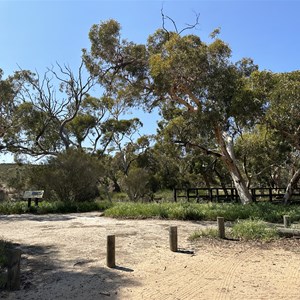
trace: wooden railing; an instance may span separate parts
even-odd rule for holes
[[[231,202],[233,201],[238,202],[239,198],[236,188],[188,188],[184,189],[180,188],[173,189],[174,195],[173,197],[175,202],[183,198],[187,201],[195,200],[198,202],[202,201]],[[285,188],[252,188],[248,190],[250,190],[253,200],[254,201],[282,201],[285,193]],[[300,200],[300,188],[294,189],[292,199],[295,200]]]

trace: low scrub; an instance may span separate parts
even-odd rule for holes
[[[154,217],[170,219],[191,220],[215,220],[219,217],[223,217],[227,221],[235,221],[241,219],[247,219],[251,218],[264,220],[265,222],[282,223],[283,215],[289,215],[292,221],[300,221],[300,206],[292,206],[276,205],[269,203],[260,203],[249,205],[244,205],[233,203],[229,203],[225,204],[221,203],[206,203],[202,204],[196,203],[170,203],[165,202],[161,203],[138,203],[126,202],[124,203],[115,203],[112,207],[105,211],[105,216],[120,218],[154,218]]]
[[[261,220],[256,220],[249,219],[249,220],[238,221],[232,228],[231,233],[233,237],[242,240],[259,240],[268,241],[273,240],[279,238],[279,234],[275,228],[270,228],[266,223]]]
[[[122,218],[142,219],[149,218],[175,219],[182,220],[210,220],[214,221],[219,217],[223,217],[227,221],[233,221],[252,218],[274,223],[283,223],[283,215],[289,215],[292,222],[300,221],[300,206],[292,205],[293,206],[276,205],[269,203],[260,203],[248,205],[243,205],[235,203],[187,203],[161,202],[157,203],[153,202],[148,203],[134,202],[121,202],[102,200],[95,200],[93,201],[76,202],[66,201],[55,201],[51,202],[45,201],[40,202],[38,207],[33,206],[28,209],[26,201],[12,202],[6,202],[0,203],[0,214],[11,214],[34,213],[40,214],[55,213],[70,213],[96,211],[105,211],[105,215],[109,217]]]
[[[232,228],[226,228],[226,237],[232,239],[232,238],[240,240],[249,241],[269,241],[274,240],[279,238],[278,231],[274,228],[267,225],[264,221],[260,220],[246,219],[248,220],[244,220],[238,221],[234,224]],[[202,238],[219,238],[219,232],[217,228],[209,228],[201,229],[194,232],[190,235],[189,240],[193,241]]]
[[[15,214],[34,213],[38,214],[59,213],[75,213],[82,212],[99,211],[103,211],[108,208],[112,206],[112,203],[108,201],[97,201],[75,202],[70,202],[56,201],[50,202],[44,201],[40,202],[38,207],[35,206],[27,207],[27,201],[21,201],[19,202],[5,202],[0,204],[0,214]]]
[[[166,203],[116,203],[115,205],[105,211],[105,216],[111,217],[122,218],[162,218],[167,219],[190,220],[199,220],[203,219],[202,213],[195,204]]]

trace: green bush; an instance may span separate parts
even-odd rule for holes
[[[129,197],[128,197],[127,193],[123,192],[118,192],[117,194],[116,192],[112,194],[112,198],[111,196],[113,202],[120,202],[129,201]]]
[[[151,190],[150,181],[150,176],[147,170],[142,168],[131,168],[127,176],[124,176],[122,180],[121,181],[121,185],[122,189],[126,192],[128,196],[131,201],[136,201],[143,198],[147,197],[149,198],[152,192]]]
[[[29,211],[27,207],[27,202],[21,201],[23,202],[12,202],[8,201],[6,202],[0,203],[0,213],[3,214],[19,214],[26,213]]]
[[[179,203],[134,203],[117,203],[112,207],[105,211],[105,215],[110,217],[125,218],[154,218],[154,217],[171,219],[188,220],[201,220],[203,217],[201,210],[197,209],[195,205]]]
[[[79,150],[70,149],[67,151],[60,154],[56,157],[50,158],[46,164],[33,169],[29,174],[31,184],[34,188],[45,190],[45,198],[63,201],[71,201],[77,202],[90,200],[96,198],[98,195],[98,179],[101,174],[102,168],[97,159]]]
[[[50,202],[44,201],[40,202],[38,207],[35,206],[27,207],[27,202],[24,201],[20,202],[10,202],[0,203],[0,214],[13,214],[34,213],[38,214],[59,213],[75,213],[80,212],[99,211],[103,211],[108,208],[112,207],[113,204],[109,201],[103,201],[95,200],[97,201],[83,202],[72,202],[54,201]]]
[[[260,240],[269,241],[275,239],[279,237],[277,230],[275,228],[271,228],[265,224],[266,223],[261,220],[255,220],[251,219],[247,220],[239,221],[233,225],[232,230],[232,236],[239,239],[244,240]]]
[[[173,200],[173,191],[169,190],[162,190],[155,192],[154,197],[154,201],[157,200],[161,202],[169,202]]]
[[[211,220],[215,221],[218,217],[223,217],[227,221],[235,221],[239,219],[244,219],[253,218],[263,220],[267,222],[275,222],[282,223],[283,215],[289,215],[294,222],[300,220],[300,206],[292,206],[276,205],[269,203],[260,203],[249,205],[245,205],[229,203],[225,204],[221,203],[206,203],[202,204],[196,203],[170,203],[165,202],[159,203],[138,203],[128,202],[126,203],[117,203],[110,209],[105,212],[106,215],[111,217],[128,218],[142,218],[155,217],[185,220]]]

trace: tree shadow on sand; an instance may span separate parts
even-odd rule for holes
[[[0,221],[3,222],[8,221],[6,222],[19,221],[36,221],[40,222],[49,221],[68,221],[76,218],[77,217],[71,214],[47,214],[43,215],[31,214],[17,214],[15,215],[0,215]]]
[[[21,264],[21,290],[12,292],[0,291],[0,299],[8,299],[55,300],[62,300],[69,299],[80,300],[84,299],[88,300],[99,299],[120,299],[119,294],[119,290],[123,287],[130,287],[138,285],[138,282],[126,277],[129,272],[133,272],[134,270],[124,266],[116,266],[113,270],[99,264],[96,260],[78,259],[71,261],[65,262],[55,258],[59,252],[57,247],[50,245],[23,245],[14,244],[15,247],[21,249],[22,253]]]

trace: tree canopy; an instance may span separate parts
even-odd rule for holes
[[[42,76],[29,71],[21,70],[4,80],[0,70],[0,97],[1,101],[0,132],[0,150],[37,156],[44,155],[56,156],[74,149],[87,152],[101,160],[106,170],[102,182],[107,186],[112,184],[117,190],[125,190],[136,200],[138,175],[150,184],[142,185],[146,195],[150,189],[194,185],[234,185],[243,204],[253,202],[249,189],[253,184],[273,186],[286,185],[287,197],[300,178],[300,166],[298,162],[300,146],[299,100],[300,92],[300,71],[282,73],[260,70],[251,58],[243,58],[233,62],[230,46],[219,38],[219,30],[213,31],[208,42],[190,31],[193,25],[178,32],[175,22],[172,31],[166,28],[164,15],[163,26],[150,35],[144,44],[139,44],[122,37],[121,26],[117,21],[111,19],[92,26],[89,33],[91,47],[82,52],[82,64],[76,73],[67,66],[57,65]],[[135,106],[151,112],[153,108],[159,108],[160,116],[156,135],[151,137],[139,136],[139,131],[144,122],[135,117],[129,118],[126,114]],[[101,90],[96,96],[90,94],[95,86]],[[83,76],[85,67],[89,73]]]

